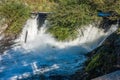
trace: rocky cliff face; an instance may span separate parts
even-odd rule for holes
[[[88,77],[91,79],[92,78],[106,74],[116,70],[120,69],[120,34],[117,32],[115,32],[115,33],[108,37],[108,38],[103,44],[103,45],[94,51],[88,54],[92,55],[90,56],[86,65],[85,71],[88,73]]]
[[[71,76],[71,80],[89,80],[97,77],[100,76],[110,73],[115,71],[120,70],[120,35],[119,31],[117,31],[111,35],[107,38],[103,44],[103,45],[91,52],[87,54],[88,58],[88,60],[86,61],[84,69],[81,72],[81,70],[77,72],[75,72],[77,73]]]

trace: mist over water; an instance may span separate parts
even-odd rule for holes
[[[117,30],[117,25],[112,25],[110,29],[106,32],[103,31],[105,30],[100,29],[93,25],[89,25],[84,27],[83,29],[79,29],[78,32],[79,32],[78,36],[79,37],[72,41],[70,41],[62,42],[58,41],[50,34],[46,32],[47,28],[48,22],[49,21],[45,20],[42,26],[38,30],[38,16],[34,17],[36,18],[30,18],[26,23],[20,36],[15,42],[19,42],[15,45],[13,45],[13,48],[5,52],[5,54],[1,55],[0,56],[0,79],[7,80],[13,80],[20,79],[28,77],[32,75],[41,74],[45,76],[58,75],[67,75],[72,74],[76,71],[82,67],[82,63],[86,60],[85,54],[90,51],[91,51],[102,44],[103,41],[111,34],[115,31]],[[25,41],[26,33],[27,31],[27,35],[26,42]]]

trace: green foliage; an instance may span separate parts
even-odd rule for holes
[[[86,68],[86,70],[87,72],[94,69],[95,68],[99,66],[100,66],[99,60],[100,58],[100,54],[96,54],[98,55],[95,55]]]
[[[1,0],[0,3],[0,19],[3,18],[5,18],[5,23],[9,26],[6,32],[13,33],[17,34],[17,32],[21,31],[22,27],[23,23],[24,24],[28,17],[30,12],[30,9],[32,9],[32,11],[38,12],[39,11],[52,11],[53,13],[48,16],[48,20],[50,21],[51,26],[48,31],[54,35],[58,40],[63,40],[74,39],[77,35],[77,29],[82,27],[82,25],[86,25],[91,23],[99,19],[96,14],[98,9],[101,10],[105,11],[110,10],[116,11],[116,12],[120,13],[120,0],[18,0]],[[25,4],[29,6],[31,8],[29,9],[28,7],[24,5]],[[24,4],[22,4],[23,2]]]
[[[109,11],[114,11],[118,13],[119,15],[120,13],[120,5],[119,7],[120,3],[120,0],[91,0],[92,7],[93,6],[95,6],[95,10],[101,10],[106,12]],[[114,20],[115,20],[119,17],[112,16],[110,17],[109,18],[109,19]]]
[[[54,0],[19,0],[22,1],[24,3],[25,3],[31,8],[33,12],[41,12],[39,11],[46,12],[50,12],[52,10],[52,6],[54,6],[55,5]]]
[[[63,40],[70,39],[71,36],[71,38],[75,38],[74,34],[75,35],[77,35],[76,33],[78,32],[75,30],[81,27],[81,25],[90,24],[88,23],[92,22],[92,16],[90,14],[91,12],[90,5],[87,5],[87,3],[85,1],[79,2],[79,0],[59,0],[58,5],[54,10],[53,14],[50,14],[48,18],[52,27],[50,28],[50,32],[59,40]],[[65,36],[64,33],[67,33]],[[58,31],[61,30],[63,31]],[[63,29],[64,27],[64,31]],[[59,35],[60,33],[60,37]],[[71,35],[72,33],[73,35]],[[58,30],[55,30],[56,29]]]
[[[6,1],[2,3],[1,2],[0,11],[0,16],[5,19],[5,24],[9,25],[8,26],[7,31],[6,29],[6,33],[13,34],[18,34],[21,30],[23,26],[23,25],[28,18],[30,13],[30,9],[28,7],[21,3],[17,1]]]
[[[115,11],[119,13],[120,11],[120,5],[119,7],[120,3],[120,0],[91,0],[92,5],[97,7],[95,7],[95,9],[99,9],[105,11],[109,11],[107,10],[111,11]]]
[[[77,32],[71,29],[73,28],[61,27],[50,27],[48,31],[49,31],[49,32],[54,34],[55,38],[59,40],[65,40],[67,36],[68,39],[72,39],[77,36],[77,33],[74,32]],[[72,34],[73,37],[71,37]],[[53,32],[54,32],[55,33],[53,33]]]
[[[77,31],[74,29],[80,28],[83,26],[81,25],[86,25],[98,20],[100,20],[99,16],[98,18],[97,15],[97,10],[110,11],[115,11],[119,13],[120,13],[120,0],[59,0],[55,2],[59,5],[54,6],[54,10],[52,14],[50,14],[48,18],[52,27],[51,29],[50,27],[50,32],[56,37],[60,40],[64,40],[69,39],[69,36],[73,37],[73,35],[64,35],[63,33],[67,32],[67,30],[62,31],[54,30],[57,28],[61,30],[63,30],[59,28],[68,28],[66,29],[70,28],[70,32],[67,33],[77,34],[75,33],[78,33],[73,31]],[[59,36],[60,35],[56,36],[57,34],[61,34],[59,38]],[[61,37],[62,36],[64,37]]]
[[[105,74],[111,71],[112,69],[113,67],[114,69],[114,65],[116,64],[116,56],[118,55],[114,54],[113,53],[113,48],[111,47],[102,47],[91,59],[85,69],[86,71],[92,75],[96,75]]]

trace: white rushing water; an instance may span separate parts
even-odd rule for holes
[[[81,30],[81,29],[77,31],[79,31],[78,38],[72,41],[61,42],[56,40],[52,36],[51,34],[45,32],[47,29],[47,21],[44,22],[43,26],[39,29],[38,30],[37,18],[37,17],[33,19],[32,18],[27,21],[22,33],[21,32],[20,38],[16,40],[19,43],[16,45],[14,45],[14,48],[7,51],[2,55],[0,55],[0,80],[13,80],[20,79],[28,77],[32,75],[40,74],[45,76],[58,75],[66,75],[73,74],[76,70],[80,69],[82,64],[85,60],[86,59],[84,54],[92,50],[101,45],[104,40],[112,33],[117,30],[117,25],[112,25],[112,26],[106,33],[101,29],[97,28],[97,27],[92,25],[86,26],[82,29],[82,33]],[[28,33],[26,43],[25,42],[26,30]],[[84,34],[81,36],[79,35]]]

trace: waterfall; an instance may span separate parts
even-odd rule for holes
[[[52,45],[52,47],[62,48],[66,48],[67,47],[79,45],[86,48],[88,52],[89,51],[90,51],[101,45],[104,40],[111,34],[115,31],[117,30],[118,24],[114,25],[112,25],[110,29],[106,32],[104,32],[104,30],[97,27],[93,24],[88,25],[83,27],[84,28],[77,29],[79,33],[77,38],[75,40],[65,41],[61,42],[63,41],[58,41],[54,38],[53,37],[51,34],[47,33],[46,33],[48,22],[46,19],[43,24],[40,28],[41,29],[38,29],[37,18],[39,16],[34,17],[36,18],[30,19],[28,20],[24,28],[20,38],[20,41],[23,48],[29,50],[34,50],[32,49],[36,48],[40,46],[45,46],[41,44],[50,45]],[[27,40],[25,44],[25,39],[26,31],[28,31]]]
[[[106,38],[115,31],[117,30],[118,24],[114,25],[113,24],[107,32],[106,31],[105,33],[103,29],[100,29],[94,25],[92,24],[85,26],[81,29],[77,29],[79,33],[76,39],[68,41],[57,41],[50,33],[46,32],[46,31],[48,27],[48,22],[46,19],[44,22],[40,27],[38,24],[38,16],[36,16],[36,17],[28,19],[26,23],[20,36],[15,42],[19,42],[17,44],[13,46],[13,48],[7,51],[6,50],[6,54],[0,55],[0,62],[1,60],[0,67],[0,79],[3,80],[14,80],[26,78],[34,75],[41,74],[45,76],[45,78],[48,78],[49,76],[58,75],[69,75],[75,73],[79,68],[80,70],[84,61],[85,63],[86,58],[84,54],[90,51],[91,51],[101,45]]]
[[[22,33],[21,40],[22,41],[23,41],[24,43],[25,39],[26,32],[28,32],[27,37],[28,37],[27,42],[32,41],[30,40],[34,40],[34,39],[37,35],[37,30],[38,32],[37,25],[38,27],[37,22],[37,15],[36,17],[32,19],[32,18],[27,20],[26,25],[25,25]]]

